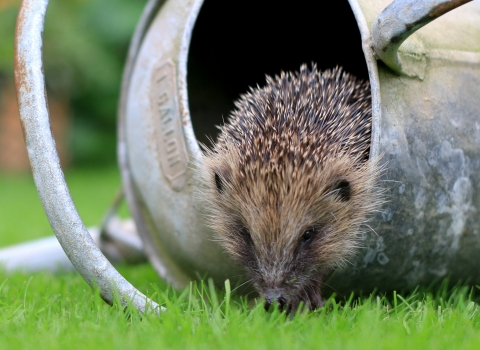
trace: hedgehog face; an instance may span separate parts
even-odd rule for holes
[[[360,166],[349,156],[327,159],[322,167],[302,167],[300,172],[295,166],[286,166],[280,170],[274,167],[260,167],[244,176],[240,170],[231,167],[231,162],[210,169],[209,198],[213,199],[210,224],[217,233],[217,237],[228,253],[243,266],[256,290],[265,298],[265,306],[267,310],[273,302],[289,312],[294,312],[301,303],[311,309],[323,306],[321,288],[324,281],[335,268],[344,264],[358,245],[359,226],[365,221],[367,212],[372,209],[371,203],[375,203],[372,171],[375,166],[368,162]]]

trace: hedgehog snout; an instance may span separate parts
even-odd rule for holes
[[[265,294],[265,301],[264,306],[266,311],[268,311],[270,307],[273,303],[277,303],[278,307],[280,311],[283,311],[283,309],[287,303],[287,301],[283,295],[282,294],[282,293],[277,290],[273,289],[274,290],[268,290]]]

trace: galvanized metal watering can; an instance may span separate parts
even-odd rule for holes
[[[371,157],[382,155],[388,166],[382,181],[389,192],[389,201],[371,224],[372,230],[364,236],[364,248],[348,268],[336,271],[327,282],[338,291],[410,288],[443,277],[480,283],[480,261],[476,258],[480,252],[480,125],[478,92],[480,88],[480,3],[475,1],[448,12],[469,1],[415,1],[411,0],[381,1],[349,0],[360,32],[364,57],[372,89],[373,121]],[[147,256],[161,277],[179,288],[199,276],[208,275],[218,282],[228,278],[232,280],[241,273],[212,239],[212,233],[204,224],[201,201],[193,196],[196,186],[191,161],[198,158],[201,151],[194,134],[189,105],[189,87],[187,83],[187,62],[191,37],[203,0],[150,0],[134,35],[124,76],[119,114],[118,155],[126,197]],[[75,267],[89,283],[98,285],[105,300],[111,302],[113,285],[125,299],[131,299],[141,311],[149,304],[157,307],[118,274],[96,246],[75,210],[63,178],[49,128],[41,63],[41,32],[47,0],[24,0],[18,21],[16,60],[16,81],[27,146],[39,194],[57,238]],[[433,20],[431,24],[417,32],[423,26]]]

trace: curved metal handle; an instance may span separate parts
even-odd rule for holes
[[[54,139],[51,134],[45,88],[42,59],[42,36],[45,14],[49,0],[23,0],[18,14],[15,42],[15,81],[21,122],[34,179],[45,212],[59,242],[73,265],[91,287],[99,288],[102,297],[108,304],[113,304],[114,294],[117,290],[125,307],[130,303],[142,312],[151,311],[160,312],[162,308],[136,289],[118,273],[97,247],[81,219],[74,205],[61,169]]]
[[[372,27],[372,43],[375,54],[379,58],[390,68],[399,74],[402,73],[402,63],[400,58],[397,53],[400,46],[410,35],[428,23],[453,9],[473,0],[395,0],[383,10],[375,20]]]

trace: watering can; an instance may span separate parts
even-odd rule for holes
[[[351,22],[359,29],[362,58],[372,90],[372,134],[370,158],[381,157],[386,167],[379,184],[387,190],[387,202],[369,224],[372,228],[362,236],[363,248],[347,267],[335,271],[326,283],[340,293],[378,288],[385,290],[407,289],[445,277],[480,284],[480,261],[476,258],[480,252],[480,128],[478,91],[480,87],[480,2],[433,0],[407,0],[385,1],[349,0],[354,17]],[[215,241],[213,232],[205,225],[202,198],[194,195],[198,185],[193,174],[194,160],[200,159],[201,151],[194,130],[208,122],[196,119],[189,103],[200,90],[194,91],[187,77],[189,66],[189,48],[195,45],[194,31],[197,18],[207,10],[208,0],[149,0],[132,40],[124,73],[119,109],[118,156],[125,195],[146,255],[160,276],[178,288],[184,286],[192,279],[208,276],[218,283],[228,279],[234,282],[242,273]],[[115,270],[91,238],[74,207],[60,168],[49,126],[41,59],[41,33],[48,0],[24,0],[18,17],[16,47],[16,80],[22,124],[37,189],[52,227],[68,258],[89,284],[98,286],[104,299],[111,303],[113,288],[117,289],[126,304],[128,299],[142,312],[149,307],[159,311],[159,306],[139,292]],[[322,53],[326,58],[330,52],[326,47]]]

